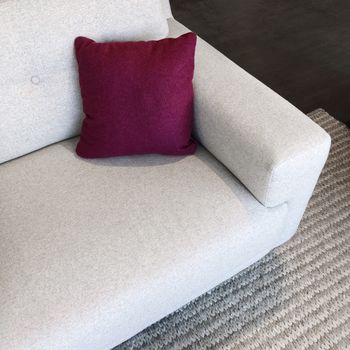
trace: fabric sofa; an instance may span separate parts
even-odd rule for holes
[[[169,28],[169,36],[175,37],[189,30],[172,18],[167,0],[157,16],[153,7],[157,3],[143,0],[145,14],[133,13],[143,1],[101,1],[91,18],[91,6],[97,6],[94,1],[67,1],[51,2],[49,20],[45,0],[11,0],[0,3],[0,29],[3,34],[0,40],[0,67],[3,83],[0,87],[0,230],[0,350],[89,350],[110,349],[255,262],[295,233],[329,152],[330,136],[293,106],[205,42],[199,38],[196,54],[194,135],[200,144],[197,154],[187,157],[169,157],[156,155],[89,160],[82,160],[75,155],[76,136],[82,117],[77,85],[73,57],[60,57],[56,48],[73,49],[62,40],[64,35],[77,35],[85,20],[93,20],[87,28],[97,39],[114,38],[114,17],[118,18],[118,6],[130,6],[123,18],[134,31],[131,36],[125,35],[124,40],[156,38]],[[129,23],[133,15],[142,26],[138,29]]]

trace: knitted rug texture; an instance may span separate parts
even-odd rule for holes
[[[296,235],[287,243],[273,251],[253,265],[145,330],[119,346],[114,350],[135,349],[241,349],[247,350],[260,349],[309,350],[332,349],[350,349],[350,129],[321,109],[317,109],[308,116],[326,130],[332,136],[332,146],[330,155]]]

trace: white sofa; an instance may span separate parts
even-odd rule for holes
[[[176,36],[188,30],[172,17],[166,0],[161,11],[158,0],[60,0],[9,0],[0,2],[0,163],[0,239],[0,350],[106,350],[112,348],[248,266],[291,237],[295,232],[326,160],[330,145],[330,136],[305,115],[205,42],[199,38],[196,54],[195,89],[195,136],[201,145],[195,155],[187,157],[169,157],[156,155],[94,160],[84,160],[77,157],[74,150],[82,116],[73,50],[74,36],[87,35],[98,40],[123,40],[158,39],[166,35]]]

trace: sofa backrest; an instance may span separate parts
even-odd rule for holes
[[[0,163],[13,159],[51,144],[77,135],[80,131],[82,112],[76,65],[73,48],[74,39],[78,36],[86,36],[98,41],[119,40],[117,41],[161,39],[169,33],[165,14],[164,0],[6,0],[0,0]]]

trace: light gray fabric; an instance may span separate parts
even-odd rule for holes
[[[163,12],[166,18],[170,18],[172,17],[172,13],[170,4],[169,0],[162,0]]]
[[[269,208],[288,201],[289,217],[283,235],[287,238],[295,233],[328,155],[330,146],[330,137],[325,131],[301,112],[277,94],[242,69],[199,37],[196,51],[195,90],[195,133],[198,140],[240,180],[259,201]],[[189,30],[174,19],[169,19],[170,35],[175,37]]]
[[[325,131],[292,105],[230,60],[203,40],[198,39],[195,79],[195,134],[202,144],[223,163],[242,181],[261,203],[267,206],[274,206],[292,199],[306,177],[311,176],[314,184],[317,179],[328,155],[330,144],[330,137]],[[170,33],[175,37],[189,30],[174,19],[169,19]]]
[[[78,134],[82,116],[79,87],[77,82],[75,61],[73,51],[73,42],[76,36],[87,36],[99,41],[118,40],[138,40],[159,39],[167,36],[168,28],[160,0],[73,0],[69,1],[25,0],[12,0],[0,3],[0,114],[0,163],[20,156],[55,142],[60,141]]]
[[[105,350],[113,347],[246,267],[283,242],[283,230],[288,210],[287,204],[272,208],[263,207],[210,153],[200,147],[195,156],[183,157],[149,156],[86,161],[76,157],[74,151],[76,140],[68,140],[4,164],[0,165],[0,277],[0,350]]]
[[[121,350],[279,350],[350,350],[350,175],[350,129],[320,109],[309,114],[311,118],[330,133],[332,140],[331,152],[296,235],[288,242],[275,250],[256,263],[166,318],[114,349]]]
[[[76,140],[62,142],[0,166],[0,350],[72,350],[105,350],[113,347],[259,259],[273,248],[286,241],[295,231],[328,152],[329,138],[294,108],[200,39],[197,51],[195,81],[195,133],[208,151],[200,147],[196,155],[184,158],[152,156],[88,161],[76,158],[74,151]],[[69,136],[77,126],[71,118],[74,105],[63,99],[59,101],[50,94],[62,90],[69,95],[78,88],[61,74],[63,66],[72,73],[73,65],[64,66],[53,53],[54,47],[48,41],[43,49],[39,44],[36,64],[22,64],[21,68],[3,73],[12,103],[0,104],[0,137],[8,130],[16,131],[21,137],[9,140],[1,154],[29,151],[28,145],[43,145],[56,140],[51,133],[60,130],[59,140]],[[30,45],[36,45],[44,37],[41,31],[36,38],[33,33],[44,17],[46,3],[40,0],[35,2],[39,21],[27,28]],[[16,0],[0,4],[0,19],[4,18],[6,4],[16,4],[24,24],[30,18]],[[171,36],[177,36],[188,29],[171,19]],[[14,33],[7,40],[16,40],[26,34],[23,27],[11,27]],[[32,67],[45,68],[50,74],[50,80],[31,71]],[[18,48],[0,57],[10,64],[10,54],[15,58],[22,53]],[[65,10],[57,4],[51,4],[47,15]],[[19,105],[33,118],[30,123],[18,111]],[[24,84],[20,72],[30,75],[31,85]],[[54,22],[61,30],[75,24],[75,19],[63,26]],[[231,173],[240,176],[250,193]],[[34,128],[39,128],[48,138],[41,138]],[[61,119],[49,118],[60,109]],[[88,13],[77,20],[90,21]],[[46,54],[53,60],[40,62]],[[32,0],[22,4],[35,6]],[[164,17],[159,3],[159,17]],[[69,134],[65,130],[66,125],[71,125]],[[305,140],[305,132],[309,132],[309,139]],[[101,35],[101,41],[110,38]],[[13,116],[13,125],[7,115]],[[33,87],[44,88],[38,92]],[[42,101],[42,106],[34,101]]]

